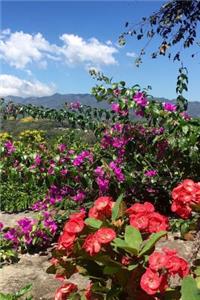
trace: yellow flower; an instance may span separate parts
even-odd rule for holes
[[[4,132],[0,133],[0,141],[3,141],[1,142],[8,140],[8,139],[12,139],[12,136],[7,132]]]
[[[33,122],[35,121],[33,117],[29,116],[30,117],[25,117],[21,119],[20,118],[20,123],[24,123]]]

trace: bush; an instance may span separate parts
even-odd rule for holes
[[[48,271],[56,273],[56,278],[64,279],[69,278],[69,282],[65,283],[57,290],[55,300],[68,299],[110,299],[141,299],[150,299],[150,296],[156,295],[160,298],[167,289],[169,285],[169,279],[176,275],[182,278],[189,274],[189,265],[183,258],[179,257],[175,250],[164,248],[159,251],[155,251],[155,245],[160,238],[166,236],[168,227],[168,219],[156,212],[154,207],[151,203],[147,202],[143,204],[134,204],[127,210],[121,195],[115,203],[111,197],[101,197],[96,200],[93,207],[89,211],[87,217],[84,211],[70,215],[59,238],[57,247],[53,252],[54,256],[51,266]],[[70,282],[70,278],[74,273],[78,273],[87,278],[87,284],[84,288]],[[179,290],[178,286],[174,293],[176,294]]]

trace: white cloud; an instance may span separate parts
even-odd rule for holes
[[[50,43],[45,39],[41,33],[31,34],[21,31],[12,33],[9,28],[0,32],[0,58],[2,59],[12,66],[19,69],[24,69],[33,62],[37,64],[38,67],[46,68],[49,60],[57,62],[64,62],[68,65],[73,66],[78,64],[89,65],[94,65],[98,67],[105,65],[111,65],[118,64],[114,56],[119,51],[112,45],[112,41],[107,41],[106,43],[102,43],[95,38],[85,40],[80,36],[66,33],[60,36],[60,40],[64,43],[60,46]]]
[[[127,52],[126,54],[128,57],[135,58],[137,57],[137,54],[134,52]]]
[[[34,35],[28,34],[23,32],[23,31],[12,33],[9,30],[7,35],[1,36],[0,45],[0,58],[4,59],[8,63],[13,66],[19,69],[23,69],[29,64],[36,61],[40,65],[44,60],[47,53],[54,53],[56,49],[56,45],[50,45],[48,41],[43,37],[41,33],[38,33]]]
[[[0,96],[3,97],[10,95],[17,96],[26,97],[33,96],[37,97],[38,96],[45,96],[52,95],[55,91],[55,86],[53,85],[47,85],[39,81],[35,80],[33,81],[23,80],[15,76],[5,74],[1,74],[3,75],[0,75]]]
[[[95,38],[88,39],[88,41],[79,36],[72,34],[63,34],[60,38],[64,43],[63,47],[59,50],[63,53],[67,64],[74,65],[82,63],[91,64],[96,66],[107,65],[112,65],[117,64],[117,62],[113,55],[118,52],[116,48],[107,45],[100,42]]]

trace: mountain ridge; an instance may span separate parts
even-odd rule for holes
[[[103,101],[102,102],[98,102],[95,97],[88,93],[74,93],[64,94],[56,93],[50,96],[34,97],[24,97],[26,98],[15,96],[7,96],[3,98],[7,101],[5,102],[7,102],[11,100],[15,103],[27,105],[27,104],[31,104],[37,106],[41,106],[58,109],[63,107],[66,102],[69,103],[79,101],[81,104],[99,108],[110,109],[110,105],[107,103]],[[200,102],[196,101],[193,101],[188,103],[188,112],[191,116],[196,117],[200,117]],[[163,97],[153,97],[153,99],[158,101],[165,102],[175,103],[176,100],[170,100]]]

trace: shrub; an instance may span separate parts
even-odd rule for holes
[[[128,296],[132,299],[142,299],[149,295],[161,296],[165,292],[169,285],[169,279],[176,275],[182,278],[188,275],[190,271],[189,265],[183,258],[179,257],[175,250],[164,248],[159,251],[154,251],[156,242],[167,234],[167,230],[169,225],[167,218],[156,212],[154,207],[151,203],[147,202],[143,204],[134,204],[127,210],[121,195],[115,203],[111,197],[100,197],[94,203],[93,207],[89,210],[88,215],[83,211],[70,215],[59,238],[57,246],[53,253],[54,258],[48,272],[56,272],[56,278],[64,280],[68,278],[69,282],[66,282],[57,290],[55,300],[68,299],[103,299],[106,294],[106,299],[127,299]],[[70,282],[70,278],[74,273],[78,273],[88,278],[88,284],[83,289],[77,284]]]

